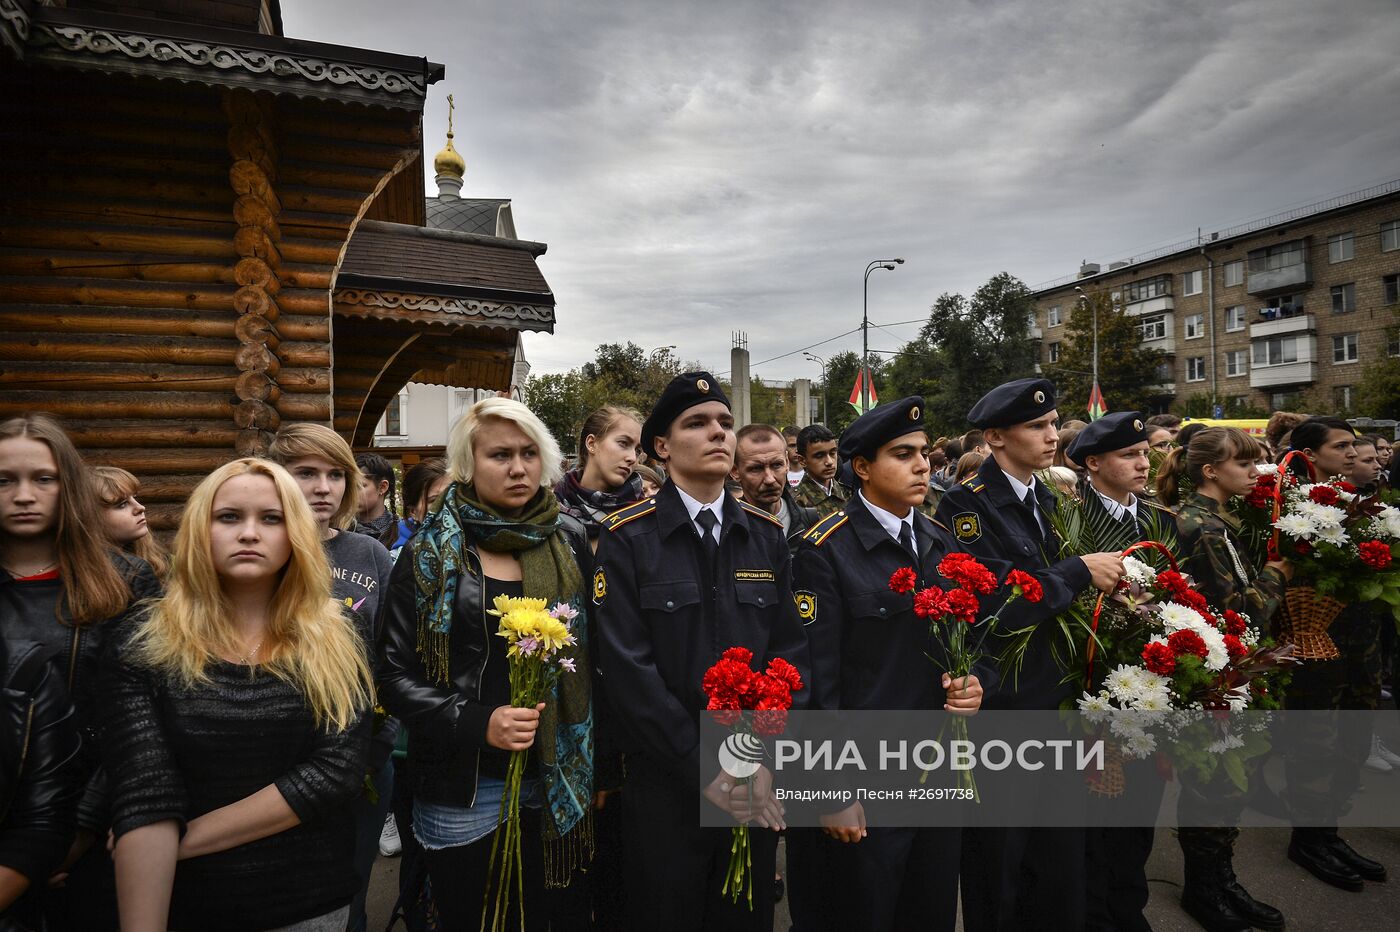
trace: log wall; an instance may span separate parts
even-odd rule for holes
[[[59,415],[91,462],[123,466],[141,477],[153,528],[170,530],[189,491],[204,474],[236,455],[263,451],[279,423],[292,420],[332,421],[333,374],[331,284],[354,225],[389,179],[421,150],[419,114],[167,82],[38,69],[7,68],[0,72],[0,171],[5,179],[0,204],[0,417],[37,410]]]

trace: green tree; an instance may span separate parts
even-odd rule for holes
[[[1366,367],[1356,393],[1354,412],[1356,416],[1376,418],[1392,418],[1400,408],[1400,358],[1390,356],[1388,352],[1386,356]],[[1387,344],[1393,341],[1398,337],[1394,327],[1387,331]]]
[[[526,403],[545,423],[566,452],[576,452],[577,435],[587,414],[598,407],[609,404],[635,408],[645,417],[670,380],[682,371],[680,360],[667,353],[648,354],[633,342],[602,344],[596,348],[594,359],[568,372],[530,377],[525,390]]]
[[[1033,374],[1037,348],[1029,336],[1029,324],[1035,309],[1029,289],[1017,278],[1005,272],[995,275],[975,291],[971,298],[945,292],[932,306],[928,320],[916,338],[904,346],[890,366],[890,396],[920,394],[925,398],[926,420],[932,433],[961,433],[967,429],[967,413],[980,397],[1000,383]]]
[[[548,374],[529,377],[525,387],[525,403],[545,424],[567,454],[576,444],[576,434],[591,407],[585,395],[585,383],[577,369],[566,373]]]
[[[1183,417],[1202,418],[1213,418],[1215,404],[1219,403],[1224,406],[1224,418],[1268,418],[1270,412],[1265,408],[1244,404],[1238,404],[1227,398],[1214,398],[1207,392],[1197,392],[1183,398],[1178,398],[1177,402],[1172,406],[1173,412]]]
[[[1138,319],[1125,313],[1121,301],[1115,301],[1107,291],[1098,291],[1075,303],[1066,326],[1066,339],[1061,343],[1059,361],[1044,367],[1045,376],[1056,383],[1060,401],[1058,409],[1062,418],[1087,418],[1087,408],[1092,381],[1095,316],[1097,316],[1099,385],[1110,411],[1149,411],[1151,401],[1164,395],[1160,385],[1164,380],[1158,370],[1166,358],[1162,351],[1146,348],[1141,341],[1141,325]]]

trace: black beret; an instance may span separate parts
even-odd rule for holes
[[[1110,413],[1092,422],[1073,439],[1065,451],[1066,457],[1082,467],[1089,455],[1099,455],[1126,448],[1147,440],[1146,426],[1141,413],[1133,411]]]
[[[973,427],[980,429],[1008,427],[1033,420],[1055,409],[1056,403],[1054,386],[1049,380],[1041,378],[1026,378],[1002,384],[985,394],[973,407],[967,417]]]
[[[711,401],[718,401],[728,408],[732,408],[730,402],[722,389],[718,380],[708,372],[701,371],[681,374],[673,379],[667,386],[643,425],[641,443],[643,451],[650,456],[656,456],[654,441],[656,437],[665,435],[674,421],[687,409]]]
[[[857,455],[870,458],[886,443],[910,433],[924,430],[923,412],[925,400],[920,396],[911,396],[892,403],[882,404],[860,416],[843,431],[839,442],[838,451],[842,460],[849,461]]]

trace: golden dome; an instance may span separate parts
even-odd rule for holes
[[[434,169],[437,174],[447,174],[454,175],[460,178],[464,177],[466,165],[464,159],[453,146],[453,135],[450,131],[447,135],[447,142],[444,148],[436,154],[434,161]]]

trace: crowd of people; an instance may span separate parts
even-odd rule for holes
[[[396,914],[411,929],[481,929],[512,753],[529,751],[520,793],[521,883],[505,921],[523,929],[773,929],[774,902],[787,895],[796,931],[954,929],[960,901],[964,929],[1144,930],[1151,829],[928,829],[868,824],[860,802],[821,814],[821,828],[788,827],[767,770],[742,783],[698,757],[703,674],[731,646],[794,664],[804,681],[794,707],[819,710],[1061,709],[1073,696],[1043,630],[1084,591],[1113,591],[1126,572],[1120,547],[1067,556],[1051,519],[1061,499],[1076,499],[1119,522],[1125,547],[1151,519],[1170,527],[1178,557],[1213,605],[1240,610],[1268,629],[1294,573],[1288,561],[1253,555],[1225,505],[1254,487],[1259,465],[1300,450],[1321,475],[1346,477],[1366,495],[1387,495],[1392,444],[1335,418],[1275,413],[1265,437],[1129,412],[1061,424],[1052,383],[1028,378],[994,388],[969,413],[967,434],[930,439],[919,397],[879,405],[843,430],[736,424],[721,384],[707,372],[678,375],[646,414],[610,405],[585,418],[572,459],[528,407],[503,397],[479,401],[452,428],[445,455],[403,471],[318,424],[284,425],[264,457],[232,459],[193,488],[169,548],[149,529],[137,476],[85,462],[57,419],[38,413],[0,422],[0,716],[0,930],[362,930],[375,855],[402,853]],[[1032,575],[1045,595],[1009,608],[1011,626],[1037,629],[1015,679],[986,662],[964,677],[929,672],[929,630],[887,584],[901,566],[930,581],[952,551]],[[1206,930],[1283,929],[1284,912],[1250,896],[1231,860],[1243,797],[1184,785],[1183,856],[1183,906]],[[1396,657],[1394,627],[1361,605],[1338,621],[1342,659],[1304,664],[1292,677],[1289,708],[1377,708]],[[512,705],[511,668],[491,610],[509,597],[566,606],[577,667],[532,708]],[[1353,892],[1386,878],[1386,867],[1355,851],[1331,828],[1297,828],[1286,856],[1322,881]],[[751,826],[752,902],[721,895],[733,833],[702,826],[701,806]],[[1357,759],[1333,768],[1353,793],[1362,767],[1400,770],[1400,760],[1374,735]],[[786,877],[777,875],[779,837],[787,847]]]

